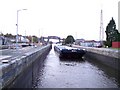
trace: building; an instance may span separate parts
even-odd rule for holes
[[[90,40],[78,39],[75,41],[76,46],[77,45],[88,47],[101,47],[101,45],[100,41]]]
[[[8,45],[12,44],[11,39],[9,38],[3,37],[5,36],[0,36],[0,45]]]
[[[112,48],[120,48],[120,42],[112,42]]]
[[[19,36],[19,38],[18,42],[28,43],[30,41],[25,37],[27,36]]]
[[[76,39],[75,42],[76,45],[80,45],[80,43],[86,41],[83,39]]]
[[[81,47],[82,46],[89,47],[101,47],[101,43],[99,41],[91,40],[85,40],[84,42],[80,42]]]
[[[0,45],[4,45],[4,36],[0,36]]]

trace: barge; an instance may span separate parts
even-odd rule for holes
[[[63,45],[59,45],[57,46],[58,45],[54,46],[54,49],[58,54],[60,58],[82,58],[85,53],[85,50],[84,49],[80,49],[67,46]]]

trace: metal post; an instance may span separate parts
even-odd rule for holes
[[[25,43],[27,43],[26,34],[26,29],[25,32]]]
[[[103,11],[101,9],[101,13],[100,22],[100,35],[99,36],[101,37],[99,37],[101,45],[103,46],[104,34],[103,21]]]
[[[33,46],[33,35],[32,37],[32,48]]]
[[[17,10],[17,24],[16,25],[17,27],[16,30],[17,28],[16,33],[16,50],[18,47],[18,14],[19,10]]]
[[[28,9],[19,9],[21,10],[17,10],[17,23],[16,26],[17,26],[16,30],[17,28],[16,33],[16,50],[18,47],[18,17],[19,11],[26,10]]]

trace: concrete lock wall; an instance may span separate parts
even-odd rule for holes
[[[35,87],[32,85],[35,85],[37,80],[37,77],[39,73],[38,73],[43,64],[45,58],[49,52],[52,47],[51,45],[46,45],[48,46],[43,46],[43,47],[36,51],[26,53],[26,55],[21,57],[22,58],[18,58],[14,60],[9,64],[4,65],[4,67],[0,68],[2,71],[0,73],[1,77],[0,75],[0,82],[1,84],[0,89],[11,88],[30,88]]]
[[[120,50],[115,50],[103,48],[88,47],[86,47],[73,45],[73,47],[81,48],[86,50],[86,52],[85,57],[92,58],[90,59],[95,60],[103,64],[115,69],[120,71],[120,67],[119,69],[120,65]]]

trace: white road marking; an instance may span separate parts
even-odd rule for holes
[[[0,60],[7,58],[8,58],[12,57],[7,55],[8,56],[4,55],[1,55],[3,56],[0,56]]]

